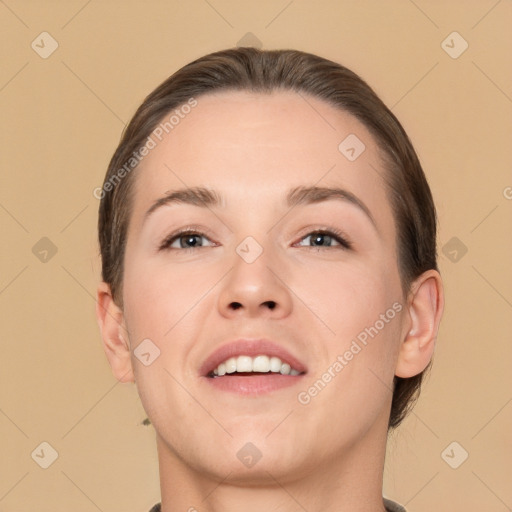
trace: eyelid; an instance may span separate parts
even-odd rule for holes
[[[331,236],[338,242],[343,249],[348,250],[353,249],[353,244],[349,236],[345,232],[341,230],[336,228],[330,227],[324,225],[324,226],[311,227],[311,226],[305,229],[304,234],[300,235],[300,241],[309,236],[313,234],[323,234]],[[310,246],[319,249],[329,249],[332,247],[322,247]]]
[[[178,238],[185,235],[190,234],[194,234],[206,237],[207,239],[214,244],[217,244],[214,241],[212,236],[206,228],[194,225],[188,225],[175,231],[164,237],[163,241],[158,244],[158,250],[170,249],[170,245]],[[184,249],[178,249],[176,250],[184,251],[188,249],[195,249],[193,248],[186,248]]]
[[[330,236],[338,242],[339,246],[329,246],[325,247],[319,246],[302,246],[316,248],[317,250],[328,249],[338,247],[345,250],[349,250],[353,249],[353,243],[345,232],[336,228],[325,226],[315,227],[310,226],[304,229],[298,240],[294,245],[308,237],[314,234],[322,234]],[[158,250],[173,250],[184,251],[191,250],[203,247],[204,246],[175,249],[170,249],[170,245],[177,239],[188,234],[192,234],[202,236],[208,239],[214,246],[218,245],[213,239],[208,230],[202,227],[190,225],[179,229],[166,236],[162,242],[158,244]]]

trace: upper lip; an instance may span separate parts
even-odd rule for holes
[[[261,355],[274,356],[280,358],[283,363],[286,363],[301,373],[305,373],[307,369],[303,363],[283,347],[276,343],[267,339],[239,339],[234,341],[226,343],[215,350],[208,356],[202,364],[199,371],[202,376],[206,376],[216,368],[221,363],[232,357],[243,355],[254,357]]]

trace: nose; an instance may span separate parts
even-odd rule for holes
[[[254,261],[246,260],[235,253],[232,269],[223,281],[222,288],[219,294],[218,308],[222,315],[229,318],[238,318],[245,317],[254,318],[258,317],[279,319],[288,316],[292,310],[292,293],[286,282],[286,273],[282,262],[278,261],[276,255],[272,254],[268,247]]]

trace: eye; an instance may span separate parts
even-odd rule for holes
[[[201,247],[216,246],[204,233],[190,229],[186,229],[170,235],[159,245],[159,250],[193,250]],[[321,229],[313,231],[301,239],[301,242],[309,239],[309,244],[300,243],[297,245],[304,246],[315,247],[321,249],[325,248],[338,247],[346,249],[352,249],[352,244],[348,240],[345,234],[336,230]],[[208,240],[209,244],[204,244],[202,240]]]
[[[321,230],[313,231],[301,239],[303,240],[309,240],[311,245],[308,246],[312,247],[325,248],[340,246],[345,249],[352,249],[352,244],[348,240],[345,234],[336,230]],[[304,246],[301,242],[299,245]]]
[[[183,230],[177,233],[174,233],[167,237],[159,246],[159,250],[171,249],[174,250],[188,250],[206,246],[201,240],[202,239],[210,240],[205,235],[199,232],[190,230]],[[215,244],[211,243],[211,247]]]

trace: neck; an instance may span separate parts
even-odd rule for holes
[[[246,512],[274,511],[285,512],[304,510],[311,512],[385,512],[382,496],[382,483],[387,431],[387,423],[376,422],[363,438],[341,453],[333,453],[317,468],[299,468],[295,474],[273,474],[272,468],[261,469],[258,484],[244,484],[234,478],[236,469],[222,476],[210,470],[193,468],[184,462],[157,434],[157,447],[159,460],[162,512],[237,512],[242,509]]]

